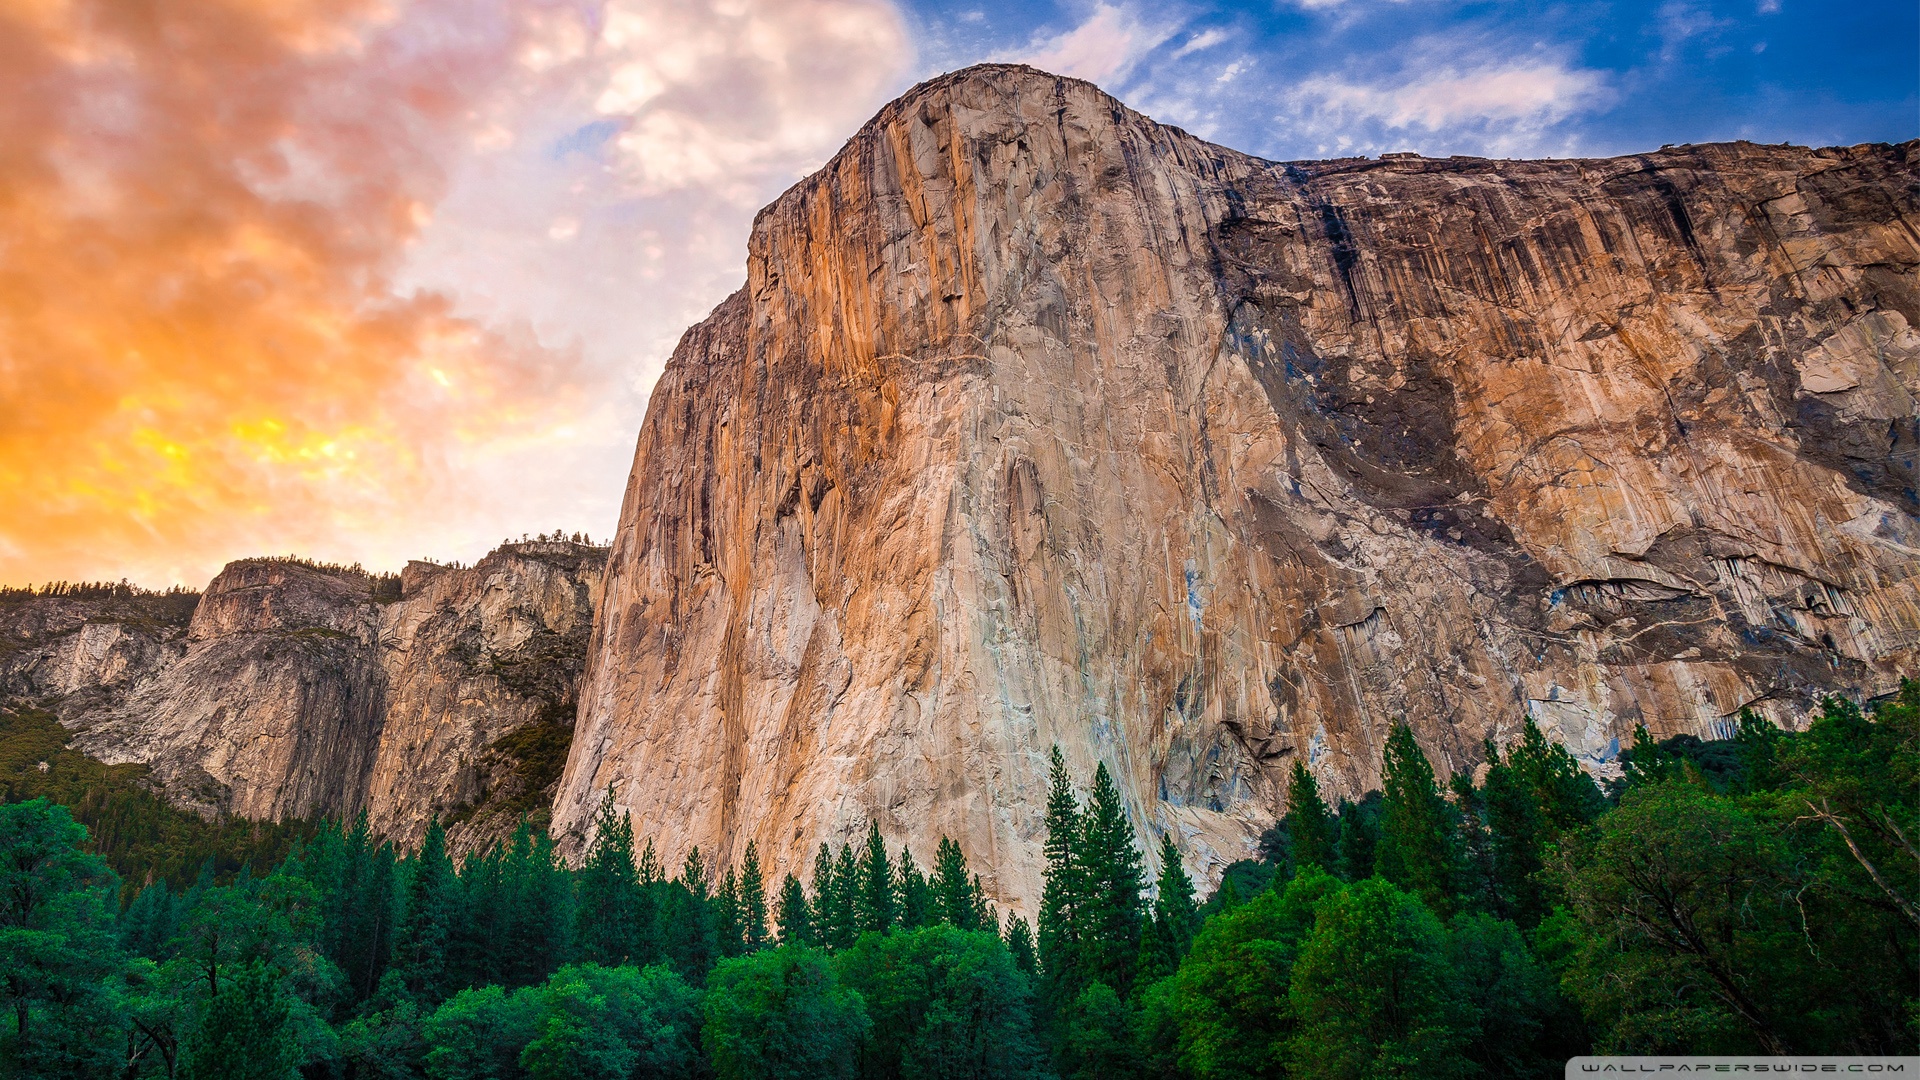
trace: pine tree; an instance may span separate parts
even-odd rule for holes
[[[823,840],[815,858],[809,921],[814,944],[834,948],[835,899],[838,894],[835,879],[836,865],[829,845]]]
[[[544,981],[567,958],[571,923],[569,876],[559,864],[551,839],[543,831],[537,836],[524,818],[516,829],[504,860],[500,950],[501,982],[511,989]]]
[[[1056,745],[1052,750],[1049,797],[1046,811],[1045,876],[1037,929],[1038,961],[1049,985],[1049,1000],[1059,1003],[1072,1000],[1079,988],[1071,976],[1080,959],[1080,918],[1085,896],[1078,854],[1083,832],[1081,814],[1060,750]]]
[[[1014,914],[1008,921],[1005,933],[1005,942],[1017,968],[1031,978],[1036,975],[1038,967],[1033,936],[1029,925],[1024,918]]]
[[[578,958],[606,966],[617,966],[632,960],[637,938],[638,894],[630,818],[616,810],[613,788],[610,784],[595,814],[593,843],[576,875],[575,942]]]
[[[896,878],[897,889],[896,904],[899,927],[910,930],[921,928],[937,921],[934,895],[927,879],[915,863],[910,849],[903,847]]]
[[[1293,765],[1287,800],[1287,822],[1291,838],[1291,853],[1295,871],[1310,865],[1332,870],[1334,862],[1334,820],[1319,792],[1316,780],[1301,761],[1296,760]]]
[[[717,936],[719,957],[732,957],[741,955],[744,950],[743,931],[736,873],[729,867],[715,895],[712,907],[715,932]]]
[[[1179,850],[1170,833],[1162,835],[1159,856],[1161,868],[1157,881],[1151,921],[1143,933],[1138,977],[1143,984],[1172,974],[1191,947],[1199,920],[1193,885],[1184,868]]]
[[[753,952],[768,946],[767,907],[765,885],[755,843],[750,840],[746,848],[738,891],[738,907],[744,951]]]
[[[405,893],[405,913],[395,940],[393,966],[409,995],[423,1007],[435,1006],[459,988],[453,984],[448,956],[458,927],[463,918],[456,875],[446,849],[445,834],[436,817],[430,823],[418,855],[410,862]]]
[[[858,918],[861,932],[889,933],[896,921],[895,890],[894,874],[876,821],[872,822],[859,874],[860,904]]]
[[[696,982],[704,978],[718,957],[719,941],[714,918],[714,904],[705,863],[696,846],[689,853],[683,865],[681,875],[665,891],[668,897],[663,915],[669,954],[675,966],[689,979]]]
[[[976,880],[970,876],[965,858],[958,844],[948,837],[943,836],[938,846],[933,878],[931,886],[938,918],[962,930],[976,930],[980,928],[979,920],[982,898],[978,893]]]
[[[1372,876],[1376,869],[1378,840],[1378,792],[1372,792],[1359,803],[1342,801],[1338,816],[1339,834],[1337,873],[1344,881],[1360,881]]]
[[[1086,893],[1085,907],[1080,922],[1081,948],[1089,977],[1104,983],[1124,996],[1130,991],[1142,933],[1144,871],[1134,832],[1117,789],[1103,763],[1097,767],[1089,805],[1083,820],[1084,835],[1079,856]]]
[[[793,945],[809,946],[817,943],[813,922],[813,914],[802,886],[795,876],[789,872],[784,881],[780,891],[778,918],[779,945]]]
[[[1454,910],[1459,861],[1450,810],[1438,789],[1432,767],[1406,723],[1395,724],[1388,738],[1385,752],[1381,834],[1378,857],[1380,875],[1420,897],[1435,914],[1446,919]]]
[[[836,859],[833,878],[834,892],[831,915],[829,945],[836,950],[851,947],[861,932],[859,901],[861,878],[858,856],[850,843],[842,846]]]

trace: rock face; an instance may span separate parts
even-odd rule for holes
[[[362,572],[285,560],[248,560],[228,565],[190,610],[177,602],[161,613],[165,596],[96,601],[35,598],[0,611],[7,651],[0,659],[0,691],[46,703],[74,733],[73,746],[109,763],[138,762],[152,766],[151,778],[176,805],[255,818],[368,813],[373,829],[405,845],[417,842],[432,815],[451,820],[454,847],[464,849],[511,829],[521,813],[545,809],[564,757],[605,549],[570,543],[506,544],[470,569],[414,562],[401,577],[397,594],[376,598],[377,581]]]
[[[1244,854],[1282,805],[1285,770],[1301,759],[1336,793],[1374,787],[1388,725],[1404,716],[1441,769],[1470,769],[1529,715],[1600,771],[1640,722],[1658,736],[1716,731],[1748,704],[1784,724],[1804,715],[1813,686],[1886,692],[1920,644],[1915,395],[1920,392],[1920,150],[1914,144],[1826,149],[1711,144],[1608,160],[1524,162],[1413,157],[1277,165],[1212,145],[1134,114],[1092,86],[1022,68],[986,66],[930,81],[884,109],[829,164],[762,212],[750,237],[747,285],[686,334],[652,397],[627,488],[555,820],[578,843],[606,786],[669,860],[691,846],[737,860],[749,839],[783,873],[874,820],[926,860],[940,834],[955,836],[1003,905],[1036,907],[1048,750],[1059,744],[1081,782],[1103,761],[1146,832],[1172,831],[1203,875]]]

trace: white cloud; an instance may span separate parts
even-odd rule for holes
[[[1009,57],[1051,72],[1104,84],[1124,78],[1141,59],[1172,36],[1178,23],[1145,20],[1134,10],[1100,3],[1082,23],[1063,33],[1039,39]]]
[[[1409,137],[1423,137],[1430,153],[1443,149],[1502,154],[1564,150],[1547,136],[1549,129],[1577,113],[1603,103],[1611,92],[1601,72],[1575,67],[1552,57],[1495,58],[1484,51],[1447,60],[1432,59],[1439,50],[1428,48],[1423,59],[1396,76],[1370,82],[1356,81],[1340,75],[1322,75],[1303,80],[1284,98],[1288,112],[1282,116],[1301,134],[1322,138],[1317,152],[1346,153],[1405,148]]]
[[[1174,59],[1182,58],[1192,53],[1213,47],[1227,40],[1229,36],[1223,29],[1213,28],[1196,35],[1180,46],[1172,55]]]

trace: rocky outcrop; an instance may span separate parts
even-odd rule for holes
[[[875,820],[926,859],[940,834],[956,837],[1004,906],[1036,906],[1048,747],[1060,745],[1080,778],[1106,762],[1142,830],[1174,833],[1202,874],[1244,854],[1281,806],[1284,771],[1298,759],[1341,794],[1374,787],[1387,728],[1403,716],[1442,769],[1470,769],[1528,715],[1602,771],[1638,723],[1660,735],[1721,730],[1744,705],[1793,724],[1816,686],[1886,692],[1920,643],[1914,394],[1920,393],[1920,152],[1913,143],[1816,150],[1741,144],[1683,147],[1610,160],[1528,162],[1410,157],[1285,164],[1253,159],[1146,120],[1089,85],[1022,68],[986,66],[928,82],[880,112],[829,164],[761,212],[750,239],[746,286],[685,335],[653,395],[637,444],[555,823],[578,840],[606,786],[670,859],[692,845],[735,859],[749,840],[782,872]]]
[[[605,548],[550,541],[506,544],[469,569],[414,562],[394,585],[353,569],[274,559],[233,562],[208,586],[186,622],[174,602],[170,622],[134,609],[165,598],[135,597],[117,604],[38,597],[0,609],[7,648],[0,669],[8,695],[42,702],[74,733],[73,746],[103,761],[148,763],[151,780],[175,803],[207,812],[271,819],[367,812],[373,829],[403,844],[416,843],[431,815],[450,821],[454,847],[463,850],[507,831],[522,813],[544,814],[565,754]]]

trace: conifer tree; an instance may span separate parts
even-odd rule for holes
[[[1005,932],[1005,942],[1017,968],[1031,978],[1037,974],[1038,966],[1033,936],[1029,925],[1023,917],[1016,915],[1009,917]]]
[[[900,928],[911,930],[930,925],[937,920],[934,895],[927,879],[915,863],[910,849],[903,847],[896,878],[897,889],[896,906]]]
[[[965,858],[958,844],[948,837],[943,836],[937,850],[932,886],[938,918],[962,930],[979,930],[982,899],[978,892],[977,880],[970,876]]]
[[[575,945],[580,959],[612,967],[632,960],[637,936],[638,895],[630,818],[616,810],[613,788],[610,784],[595,814],[593,841],[583,862],[575,875],[576,895]]]
[[[696,982],[704,978],[718,957],[719,943],[714,916],[714,903],[705,862],[696,846],[689,853],[683,864],[681,875],[666,891],[670,898],[665,905],[664,918],[670,956],[677,968],[688,978]]]
[[[566,960],[571,919],[569,877],[559,864],[551,838],[543,831],[537,835],[525,818],[518,825],[504,859],[502,891],[501,981],[510,989],[542,982]]]
[[[1080,921],[1081,949],[1087,976],[1104,983],[1124,996],[1130,991],[1142,933],[1144,871],[1134,832],[1117,789],[1103,763],[1097,767],[1091,796],[1083,821],[1084,834],[1079,856],[1086,897]]]
[[[829,845],[823,840],[815,858],[810,907],[810,920],[813,943],[830,948],[834,947],[835,899],[838,893],[835,881],[836,865]]]
[[[1138,979],[1144,983],[1172,974],[1191,947],[1193,938],[1200,921],[1191,880],[1184,869],[1180,853],[1170,833],[1162,835],[1159,854],[1161,868],[1157,881],[1151,921],[1143,933]]]
[[[834,892],[831,914],[829,946],[835,949],[852,947],[861,930],[860,909],[861,876],[858,857],[852,844],[842,846],[836,859],[833,878]]]
[[[445,832],[436,818],[430,822],[420,851],[410,863],[406,887],[405,914],[395,941],[393,966],[408,993],[423,1006],[436,1005],[455,991],[448,956],[464,914],[460,901],[459,884],[446,849]]]
[[[1381,875],[1420,897],[1435,914],[1445,919],[1453,912],[1459,861],[1449,807],[1439,792],[1432,767],[1406,723],[1393,726],[1385,750],[1381,832],[1378,860]]]
[[[744,938],[736,872],[730,867],[715,893],[712,907],[714,927],[718,943],[718,953],[720,957],[740,956],[744,950]]]
[[[793,945],[809,946],[817,943],[813,922],[813,913],[801,884],[793,874],[789,873],[784,880],[780,892],[777,923],[779,939],[778,944],[782,946]]]
[[[1337,863],[1337,875],[1347,881],[1363,880],[1373,875],[1376,869],[1378,838],[1377,808],[1379,795],[1375,792],[1357,804],[1343,800],[1338,814],[1339,836]]]
[[[743,950],[752,953],[768,946],[767,907],[765,885],[755,843],[749,840],[745,853],[738,889],[738,916],[742,931]]]
[[[1291,853],[1295,871],[1310,865],[1332,870],[1334,863],[1334,820],[1319,792],[1316,779],[1300,760],[1293,764],[1287,800],[1287,818],[1291,839]]]
[[[1083,833],[1081,814],[1060,749],[1056,746],[1052,749],[1049,796],[1046,813],[1045,876],[1037,929],[1038,960],[1049,985],[1049,1001],[1068,1002],[1080,988],[1069,978],[1079,959],[1081,909],[1084,905],[1081,864],[1077,856]]]
[[[895,886],[894,874],[877,823],[872,821],[859,872],[860,903],[858,918],[860,932],[888,933],[896,923]]]

